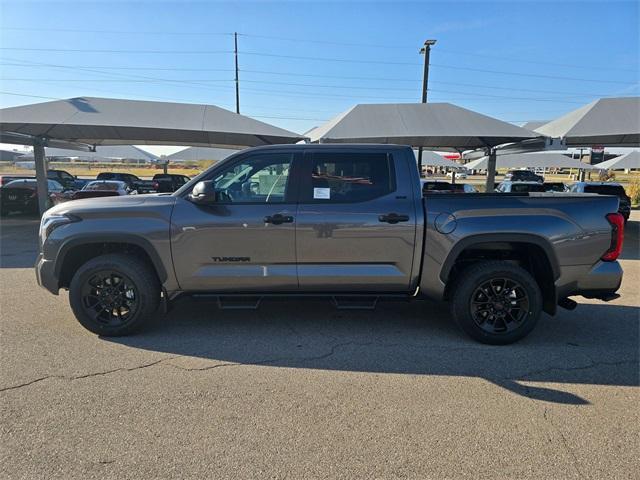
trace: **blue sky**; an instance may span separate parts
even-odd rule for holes
[[[241,113],[302,133],[357,103],[411,102],[420,100],[422,58],[417,51],[426,38],[438,39],[432,50],[429,101],[447,101],[512,122],[553,118],[601,96],[628,96],[640,94],[639,2],[368,2],[126,2],[56,2],[0,1],[0,103],[2,107],[45,101],[42,97],[65,98],[83,95],[209,103],[233,109],[235,98],[233,79],[233,31],[239,32]]]

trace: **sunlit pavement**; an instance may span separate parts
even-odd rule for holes
[[[638,238],[640,211],[632,212],[622,262],[625,272],[621,298],[609,303],[582,299],[576,311],[562,311],[554,318],[545,315],[533,334],[516,345],[492,348],[469,341],[449,321],[446,308],[432,303],[383,303],[377,311],[336,312],[327,302],[268,301],[257,311],[221,311],[213,304],[182,299],[171,313],[139,336],[104,340],[85,331],[72,316],[64,291],[58,298],[37,287],[32,268],[38,221],[11,217],[0,222],[0,348],[2,366],[0,380],[0,478],[309,478],[313,477],[362,478],[637,478],[640,443],[639,347],[640,261]]]

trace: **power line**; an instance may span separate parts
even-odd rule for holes
[[[196,36],[200,35],[213,36],[229,36],[234,34],[230,32],[214,32],[206,31],[196,32],[174,31],[135,31],[113,30],[77,29],[44,28],[22,27],[3,27],[3,30],[20,31],[39,31],[54,32],[77,33],[108,34],[129,34],[152,35],[175,35]]]
[[[240,69],[241,72],[281,76],[321,78],[352,80],[383,81],[405,82],[414,83],[419,81],[416,79],[381,77],[357,76],[324,75],[320,74],[307,74],[292,72],[281,72],[262,70]],[[70,65],[54,65],[59,68],[80,69],[128,70],[137,71],[148,71],[197,72],[233,72],[233,69],[191,68],[163,67],[132,67],[114,66],[116,67],[96,65],[92,66]],[[489,85],[454,82],[441,82],[435,81],[435,84],[463,86],[499,90],[528,92],[533,93],[542,93],[577,96],[595,96],[602,97],[610,95],[601,93],[586,93],[576,94],[575,92],[550,90],[528,89],[509,87],[500,87]],[[16,63],[0,63],[0,65],[36,68],[40,68],[42,65],[27,65]],[[189,79],[185,80],[177,79],[170,79],[170,81],[195,81],[200,82],[217,81],[219,80],[199,79]],[[354,88],[347,86],[340,86],[340,88]],[[321,87],[327,86],[325,85],[314,85]],[[264,83],[277,83],[275,82],[261,82]]]
[[[0,50],[25,51],[38,51],[83,53],[121,53],[144,54],[230,54],[234,51],[212,50],[143,50],[71,49],[37,48],[7,47],[0,47]],[[524,77],[552,79],[558,80],[627,85],[629,81],[604,80],[541,74],[537,74],[465,67],[455,65],[439,64],[431,64],[436,67],[467,71]],[[292,59],[299,60],[367,64],[417,66],[421,64],[414,62],[401,62],[324,57],[299,56],[245,51],[239,51],[240,54],[256,56]]]
[[[0,47],[0,50],[21,51],[54,52],[88,53],[116,53],[139,54],[220,54],[226,54],[233,53],[233,51],[219,50],[137,50],[115,49],[72,49],[50,48],[11,47]]]

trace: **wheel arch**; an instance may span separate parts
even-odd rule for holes
[[[554,282],[560,277],[560,269],[556,255],[550,242],[543,237],[532,234],[499,233],[473,235],[460,240],[449,253],[440,272],[440,278],[446,286],[444,297],[448,297],[457,277],[466,266],[484,260],[502,260],[515,261],[532,275],[540,287],[543,297],[543,310],[552,315],[556,313],[557,307],[557,296]]]
[[[167,271],[158,253],[149,240],[137,235],[119,233],[115,234],[85,235],[70,239],[62,245],[57,256],[54,272],[60,288],[69,286],[72,277],[79,266],[91,259],[103,254],[116,252],[133,254],[147,262],[152,267],[161,283],[167,281]]]

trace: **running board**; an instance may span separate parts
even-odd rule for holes
[[[331,299],[335,307],[340,310],[353,310],[357,309],[368,310],[373,310],[376,308],[379,297],[375,296],[332,296]]]
[[[259,296],[253,297],[249,296],[245,297],[227,296],[218,296],[217,299],[218,307],[222,310],[257,310],[259,307],[263,297]]]

